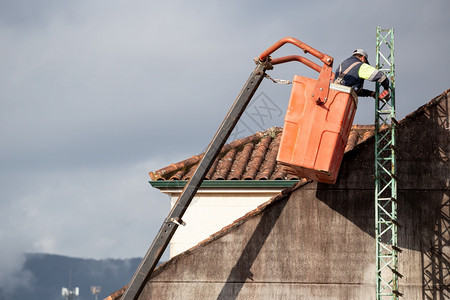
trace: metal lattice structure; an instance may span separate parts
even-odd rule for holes
[[[398,289],[398,279],[402,277],[398,270],[398,254],[400,250],[397,243],[398,224],[397,219],[397,195],[396,132],[397,122],[395,112],[395,79],[394,56],[394,29],[382,29],[377,26],[376,63],[377,69],[383,71],[390,80],[390,89],[391,97],[387,100],[379,100],[380,84],[376,83],[375,120],[375,219],[376,230],[375,234],[376,244],[376,299],[398,299],[401,295]]]

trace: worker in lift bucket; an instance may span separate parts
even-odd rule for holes
[[[363,88],[364,80],[376,81],[380,83],[384,90],[379,96],[380,99],[388,100],[390,98],[389,87],[389,80],[384,73],[371,66],[368,61],[368,54],[362,49],[357,49],[353,51],[352,56],[343,61],[338,67],[335,73],[335,83],[346,86],[352,87],[356,92],[358,96],[365,97],[371,97],[375,98],[375,92]]]

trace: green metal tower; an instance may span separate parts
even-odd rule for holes
[[[382,70],[390,80],[390,88],[391,96],[389,100],[379,100],[380,84],[376,83],[375,120],[375,214],[376,264],[376,299],[398,299],[402,295],[398,289],[398,281],[402,276],[398,271],[398,254],[400,250],[397,243],[398,224],[397,219],[397,203],[396,132],[397,122],[395,112],[395,79],[394,56],[394,29],[382,29],[377,26],[376,63],[377,69]]]

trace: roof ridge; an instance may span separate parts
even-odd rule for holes
[[[442,93],[431,100],[414,111],[410,113],[400,121],[398,122],[405,122],[412,119],[419,114],[433,106],[438,104],[444,97],[448,97],[448,94],[450,94],[450,89],[447,89]]]

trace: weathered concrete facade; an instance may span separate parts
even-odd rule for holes
[[[375,299],[375,289],[374,152],[374,140],[370,139],[345,155],[338,181],[335,185],[319,184],[315,182],[304,183],[287,190],[190,250],[175,257],[157,269],[138,299]],[[399,246],[403,250],[399,258],[399,271],[404,277],[400,281],[400,290],[404,295],[403,299],[450,299],[450,270],[449,221],[450,210],[449,189],[449,162],[450,148],[449,90],[400,122],[398,133],[399,157],[398,161],[399,181]]]

